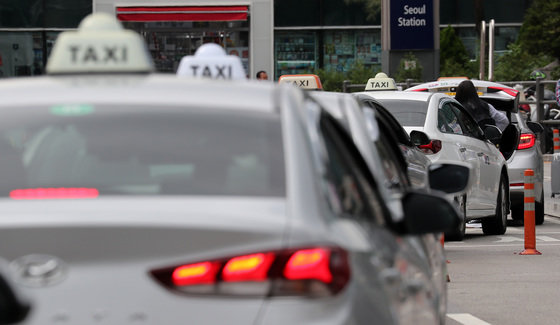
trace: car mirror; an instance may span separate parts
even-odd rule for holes
[[[404,214],[404,218],[400,223],[406,234],[420,235],[423,234],[443,232],[449,231],[458,227],[460,219],[459,215],[456,209],[445,197],[434,194],[417,191],[410,191],[402,199]]]
[[[413,145],[416,146],[422,145],[426,145],[430,143],[430,139],[428,135],[425,133],[420,131],[414,130],[410,132],[410,138]]]
[[[502,154],[506,160],[510,158],[518,147],[519,141],[520,133],[517,127],[513,124],[509,124],[503,131],[501,139],[499,143],[499,149]]]
[[[486,125],[484,128],[484,134],[486,138],[487,139],[494,144],[497,145],[499,144],[502,136],[502,134],[499,128],[493,125]]]
[[[471,177],[470,168],[466,165],[460,165],[453,163],[439,163],[437,164],[431,164],[428,171],[429,184],[431,189],[443,192],[448,194],[452,193],[459,194],[468,190],[470,183],[470,175]]]
[[[544,132],[544,128],[543,127],[540,123],[528,121],[527,124],[527,125],[532,132],[536,134],[540,134],[540,133]]]
[[[7,268],[0,264],[0,325],[18,323],[25,319],[30,309],[29,304],[24,300],[19,292],[17,292],[13,284],[8,277]]]

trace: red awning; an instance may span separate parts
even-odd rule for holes
[[[117,18],[122,21],[135,21],[139,22],[156,21],[243,21],[247,20],[248,14],[248,6],[185,6],[181,7],[116,7]]]

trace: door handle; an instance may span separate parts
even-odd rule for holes
[[[465,152],[467,149],[464,147],[460,147],[459,150],[461,152]]]

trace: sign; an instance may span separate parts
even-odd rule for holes
[[[227,55],[225,50],[219,45],[212,43],[202,45],[196,52],[194,56],[186,56],[181,59],[179,66],[177,70],[177,75],[199,78],[221,79],[228,80],[243,80],[247,79],[245,71],[240,58],[234,55]]]
[[[49,58],[46,68],[47,74],[81,74],[95,72],[100,73],[129,72],[153,72],[153,62],[147,50],[143,39],[139,34],[129,30],[125,30],[115,17],[106,13],[94,13],[83,19],[76,31],[67,31],[60,34]]]
[[[434,49],[434,23],[433,0],[390,0],[390,16],[391,50],[405,50]]]
[[[322,85],[320,79],[317,75],[313,74],[297,74],[295,75],[283,75],[279,77],[278,82],[280,84],[290,84],[299,88],[310,90],[322,90]]]

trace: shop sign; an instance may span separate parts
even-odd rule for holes
[[[391,50],[397,50],[434,49],[434,23],[433,0],[390,0],[390,14]]]

